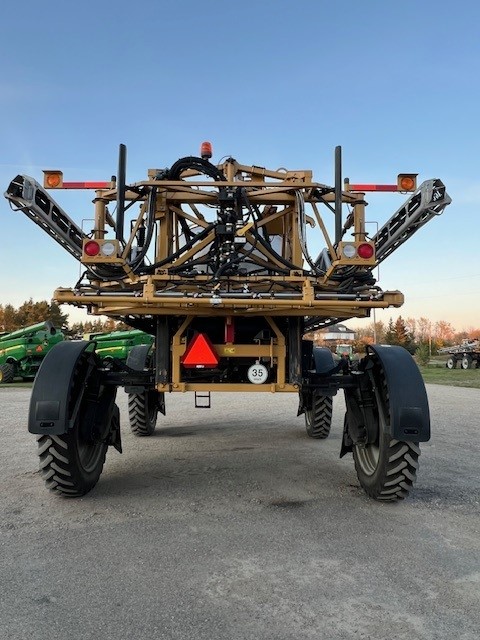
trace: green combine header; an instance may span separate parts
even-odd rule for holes
[[[88,334],[84,337],[96,343],[95,351],[103,362],[104,366],[117,359],[125,362],[132,348],[138,345],[152,345],[154,340],[153,336],[142,331],[136,330],[115,331],[108,333],[96,333]]]
[[[54,327],[54,325],[49,321],[39,323],[11,332],[0,333],[0,383],[11,383],[14,379],[19,377],[23,380],[33,380],[44,357],[54,345],[64,340],[64,336],[62,332]]]

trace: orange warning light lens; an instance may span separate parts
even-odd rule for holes
[[[397,187],[399,191],[415,191],[416,187],[416,178],[417,174],[399,174],[397,180]]]
[[[60,171],[44,171],[44,188],[61,188],[63,184],[63,173]]]
[[[206,141],[201,144],[200,153],[202,159],[209,159],[213,156],[212,149],[212,145],[210,142]]]

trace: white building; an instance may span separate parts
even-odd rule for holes
[[[335,324],[315,333],[316,340],[334,344],[353,342],[355,339],[355,332],[344,325],[340,324]]]

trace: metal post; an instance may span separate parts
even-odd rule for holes
[[[301,384],[302,375],[301,366],[302,362],[301,355],[302,350],[301,346],[302,342],[302,327],[303,319],[299,317],[291,317],[289,320],[289,329],[288,333],[289,345],[289,355],[288,359],[289,365],[289,383],[295,385]]]
[[[378,343],[377,342],[376,319],[376,311],[375,306],[372,310],[373,318],[373,334],[374,344]],[[373,224],[376,225],[376,234],[378,237],[379,225],[378,221],[365,221],[365,225],[369,224]],[[377,265],[377,282],[378,282],[380,278],[379,265]]]
[[[170,343],[169,320],[167,316],[157,316],[156,321],[155,352],[156,372],[155,380],[156,384],[166,385],[169,381],[170,363]]]
[[[341,241],[342,233],[342,163],[341,146],[337,146],[335,149],[335,243],[337,244]]]
[[[116,239],[123,243],[125,202],[126,182],[126,147],[124,144],[120,144],[119,149],[118,171],[117,180],[117,206],[116,229]]]

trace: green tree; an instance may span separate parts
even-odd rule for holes
[[[61,312],[58,304],[45,301],[34,302],[31,297],[16,309],[10,303],[0,308],[0,327],[2,331],[9,332],[35,324],[47,321],[53,322],[54,326],[61,329],[67,324],[68,315]]]
[[[395,322],[395,331],[396,341],[393,343],[401,346],[408,350],[414,350],[414,337],[403,318],[400,315]]]
[[[6,304],[2,309],[2,315],[1,320],[2,332],[9,332],[13,331],[17,328],[16,323],[16,311],[14,307],[10,304]]]
[[[396,335],[395,326],[393,322],[393,319],[390,317],[386,330],[385,329],[384,340],[385,344],[389,344],[392,345],[396,344]]]
[[[430,354],[429,345],[424,342],[420,343],[415,352],[415,355],[418,363],[423,366],[427,365],[430,359]]]
[[[401,315],[400,315],[394,323],[392,318],[390,318],[385,334],[385,343],[392,345],[399,345],[410,351],[414,350],[414,339],[405,322]]]

